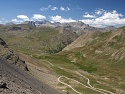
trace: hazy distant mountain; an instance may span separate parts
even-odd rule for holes
[[[24,24],[28,24],[34,27],[36,27],[35,22],[33,21],[26,21],[22,23]]]
[[[8,26],[13,25],[15,24],[13,22],[9,22],[4,25]]]
[[[86,32],[100,31],[103,32],[111,30],[114,30],[116,28],[114,26],[110,26],[103,28],[98,28],[90,26],[89,25],[84,23],[80,21],[76,22],[64,23],[56,22],[52,23],[49,21],[46,20],[42,21],[38,21],[32,22],[34,21],[27,21],[23,23],[28,24],[34,27],[44,27],[44,26],[48,27],[59,28],[59,27],[65,30],[69,30],[70,31],[75,32],[79,35],[84,34]]]
[[[64,23],[63,26],[69,26],[79,29],[77,28],[81,29],[84,29],[85,27],[89,27],[89,25],[84,23],[80,21],[76,22]]]
[[[108,26],[104,28],[107,30],[113,30],[117,28],[113,26],[112,26]]]

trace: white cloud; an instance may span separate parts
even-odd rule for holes
[[[61,6],[60,9],[61,11],[65,11],[65,8]]]
[[[100,15],[105,13],[107,12],[103,9],[97,9],[96,11],[95,9],[95,14]]]
[[[116,10],[110,11],[106,11],[102,9],[100,10],[97,11],[97,9],[95,13],[96,17],[97,18],[87,19],[79,20],[81,21],[92,26],[99,27],[103,27],[112,25],[116,26],[125,25],[125,18],[123,18],[123,15],[119,13],[118,14]],[[85,16],[89,16],[91,15],[87,15]]]
[[[9,21],[4,18],[1,18],[0,23],[0,24],[4,24],[8,22]]]
[[[0,21],[0,24],[2,24],[2,21]]]
[[[57,10],[58,8],[54,6],[50,5],[48,6],[48,10]]]
[[[67,8],[68,12],[70,9],[68,6]]]
[[[12,22],[18,22],[18,20],[16,19],[12,19]]]
[[[23,23],[25,21],[39,21],[43,19],[46,19],[46,17],[40,14],[33,14],[33,16],[31,17],[29,17],[25,15],[17,15],[17,18],[12,19],[11,21],[18,24],[19,23]]]
[[[116,10],[115,10],[111,12],[107,12],[105,13],[100,17],[98,18],[101,19],[105,19],[103,20],[109,19],[113,19],[113,20],[117,19],[121,17],[123,17],[123,15],[122,14],[118,14]]]
[[[97,16],[94,15],[86,14],[84,15],[83,16],[83,17],[88,18],[95,18]]]
[[[42,11],[48,10],[48,8],[47,8],[43,7],[39,9]]]
[[[69,11],[71,9],[68,7],[65,8],[61,6],[60,9],[62,11]]]
[[[33,15],[32,19],[37,20],[47,19],[46,18],[46,17],[40,14],[33,14]]]
[[[54,6],[50,5],[46,6],[48,7],[43,7],[40,9],[41,11],[50,10],[58,10],[58,8]]]
[[[117,26],[121,26],[125,25],[125,18],[123,14],[119,13],[115,10],[111,11],[107,11],[103,9],[98,9],[91,13],[86,12],[83,16],[83,19],[79,20],[80,21],[85,22],[83,23],[88,24],[95,27],[99,27],[112,26],[110,25]],[[12,22],[17,23],[21,23],[25,21],[33,21],[45,19],[47,18],[43,15],[39,14],[33,14],[33,16],[31,17],[29,17],[25,15],[17,15],[17,18],[11,20]],[[67,18],[67,19],[62,17],[58,15],[54,16],[49,17],[51,18],[51,22],[58,22],[63,23],[76,22],[76,20],[74,20],[71,18]],[[48,11],[48,9],[51,10],[55,10],[59,9],[59,8],[51,6],[50,4],[47,8]],[[60,10],[64,11],[68,11],[71,9],[68,7],[60,7]],[[0,23],[7,23],[7,20],[3,18],[1,18]]]
[[[78,5],[76,5],[76,9],[78,10],[82,10],[80,11],[84,10]]]
[[[25,15],[18,15],[17,18],[22,19],[24,21],[26,21],[30,19]]]
[[[69,7],[65,7],[65,8],[61,6],[60,8],[50,5],[46,6],[48,7],[41,7],[40,10],[43,11],[50,10],[54,10],[52,11],[60,9],[62,11],[70,11],[70,8]]]
[[[22,20],[12,19],[11,21],[15,23],[22,23],[24,21]]]
[[[66,19],[61,17],[62,16],[57,15],[55,16],[53,16],[49,17],[53,20],[51,21],[63,23],[76,22],[76,20],[74,20],[71,18]]]
[[[55,7],[52,7],[49,9],[53,10],[57,10],[59,8]]]

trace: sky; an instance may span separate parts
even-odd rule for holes
[[[0,24],[4,24],[10,22],[17,23],[17,24],[21,23],[25,21],[40,21],[47,20],[53,22],[57,22],[64,23],[81,21],[85,23],[85,24],[89,24],[91,26],[97,27],[114,26],[118,27],[123,26],[125,25],[125,0],[0,0]]]

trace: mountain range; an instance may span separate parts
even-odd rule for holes
[[[76,32],[78,34],[82,34],[83,32],[84,30],[84,32],[99,31],[104,31],[102,32],[110,30],[114,30],[116,28],[113,26],[109,26],[102,28],[98,28],[90,26],[89,25],[84,23],[80,21],[76,22],[64,23],[56,22],[52,23],[48,21],[44,20],[46,21],[37,21],[33,22],[33,21],[24,22],[24,24],[27,23],[25,24],[29,24],[33,26],[40,27],[44,26],[51,27],[63,27],[65,29],[73,31],[71,32]]]
[[[62,27],[64,29],[69,30],[73,32],[75,32],[80,35],[81,34],[85,33],[83,32],[99,31],[103,32],[111,30],[113,30],[117,27],[112,26],[108,26],[103,28],[99,28],[90,26],[89,25],[84,23],[80,21],[76,22],[65,23],[55,22],[52,23],[52,22],[45,20],[43,21],[26,21],[21,24],[29,24],[30,26],[37,27],[48,27],[55,28]],[[12,23],[7,23],[4,25],[9,26],[14,25],[14,23],[10,22]]]

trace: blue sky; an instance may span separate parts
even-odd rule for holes
[[[35,21],[48,20],[52,22],[59,22],[63,23],[68,22],[72,22],[81,21],[92,26],[98,27],[102,27],[112,25],[117,26],[121,26],[125,25],[125,0],[1,0],[0,3],[0,23],[14,22],[15,23],[21,23],[24,21],[31,20]]]

